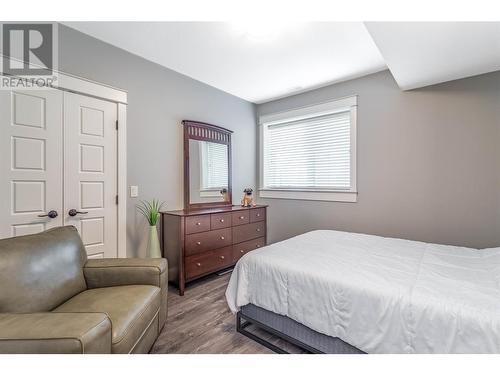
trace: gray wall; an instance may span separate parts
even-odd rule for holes
[[[269,199],[260,201],[269,204],[269,240],[273,242],[313,229],[328,228],[473,247],[500,246],[500,72],[493,73],[403,93],[395,83],[390,73],[386,71],[257,106],[259,113],[266,114],[354,94],[358,94],[358,203],[342,203]],[[59,38],[60,70],[126,89],[129,93],[128,124],[128,185],[140,185],[140,199],[158,198],[166,201],[168,209],[180,208],[182,204],[182,149],[180,120],[187,118],[215,123],[234,130],[233,165],[233,201],[238,202],[243,188],[256,186],[256,137],[254,105],[68,28],[61,25]],[[144,255],[145,222],[135,211],[136,199],[128,198],[128,255]]]
[[[207,85],[153,63],[60,24],[59,31],[59,70],[128,90],[127,137],[128,185],[138,185],[140,195],[138,199],[127,197],[127,254],[130,256],[145,255],[146,221],[138,215],[134,207],[139,199],[146,199],[157,198],[166,202],[166,208],[173,209],[182,208],[183,200],[182,143],[181,120],[186,119],[197,120],[219,125],[233,130],[233,188],[235,200],[239,199],[239,194],[246,186],[256,186],[256,154],[255,109],[254,105]]]
[[[351,95],[358,94],[358,203],[344,203],[270,199],[259,201],[269,204],[269,240],[273,242],[314,229],[327,228],[447,244],[477,247],[500,246],[500,72],[492,73],[403,93],[397,86],[390,73],[386,71],[257,106],[258,114],[266,114]]]

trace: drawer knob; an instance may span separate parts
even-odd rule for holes
[[[225,258],[222,254],[220,257],[221,260],[224,260]]]
[[[226,238],[223,236],[221,236],[220,239],[223,240]]]
[[[196,225],[199,226],[201,225],[201,222],[197,222]]]
[[[201,245],[201,242],[199,241],[196,242],[197,245]]]
[[[242,220],[246,217],[243,216],[240,216],[239,219]]]
[[[244,254],[244,250],[240,250],[240,253]]]
[[[259,232],[260,232],[260,228],[257,228],[256,231]]]
[[[259,248],[261,246],[258,244],[257,243],[256,248]]]
[[[259,217],[260,217],[260,214],[258,212],[256,216]]]
[[[197,268],[198,267],[201,267],[201,263],[196,263]]]
[[[220,222],[223,223],[224,223],[224,219],[220,219]]]

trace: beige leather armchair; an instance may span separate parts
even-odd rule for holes
[[[75,227],[60,227],[39,234],[0,240],[0,353],[148,353],[166,321],[167,309],[167,263],[165,259],[87,259],[85,250]]]

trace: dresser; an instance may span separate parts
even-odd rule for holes
[[[226,207],[161,212],[161,241],[164,257],[168,258],[169,268],[169,280],[177,285],[180,296],[184,294],[186,283],[215,272],[231,267],[245,254],[266,244],[266,216],[267,205],[258,205],[253,207],[230,206]]]

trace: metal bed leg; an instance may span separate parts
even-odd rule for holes
[[[290,354],[290,353],[269,342],[262,338],[261,338],[246,330],[246,328],[252,324],[251,322],[245,319],[245,322],[242,322],[242,314],[238,311],[236,318],[236,331],[251,339],[266,347],[279,354]]]
[[[308,353],[317,354],[324,353],[306,344],[272,328],[266,325],[244,315],[239,311],[236,316],[236,331],[244,335],[279,354],[291,354],[266,340],[252,333],[246,329],[249,326],[254,325],[261,329],[282,339],[283,340],[304,350]],[[241,322],[243,318],[244,322]]]

